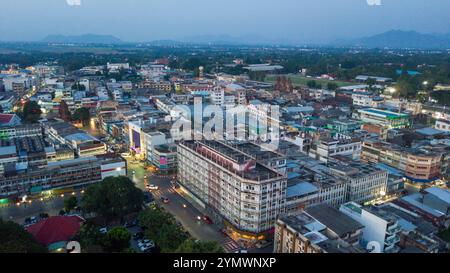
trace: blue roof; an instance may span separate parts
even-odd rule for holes
[[[318,191],[318,188],[312,184],[308,182],[301,182],[295,185],[287,187],[287,198],[300,195],[304,195],[313,193]]]
[[[433,128],[424,128],[416,130],[416,132],[422,134],[422,135],[431,136],[438,135],[443,133],[444,132]]]
[[[440,199],[448,204],[450,204],[450,191],[441,188],[435,187],[430,187],[432,188],[427,188],[425,191],[436,196],[436,197]]]
[[[288,175],[288,179],[292,179],[300,176],[300,174],[295,172],[289,172]]]
[[[390,175],[391,174],[399,176],[403,176],[403,172],[393,167],[387,165],[383,163],[377,163],[375,166],[380,169],[383,170],[387,171]]]

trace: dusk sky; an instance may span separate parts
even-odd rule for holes
[[[133,42],[163,39],[181,39],[188,36],[207,35],[228,35],[235,36],[256,35],[271,39],[287,39],[291,41],[309,43],[330,41],[340,39],[369,36],[393,29],[412,30],[424,33],[450,33],[450,0],[444,0],[228,0],[75,0],[0,0],[0,41],[28,41],[39,40],[50,34],[76,35],[89,33],[114,35],[123,40]],[[369,5],[368,3],[381,1],[381,5]]]

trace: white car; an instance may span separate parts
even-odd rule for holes
[[[149,184],[147,188],[150,190],[158,190],[159,188],[159,186],[152,184],[150,184],[150,186]]]
[[[144,240],[139,240],[138,243],[138,247],[143,251],[146,249],[154,247],[155,245],[153,241],[146,239]],[[144,250],[142,250],[143,248]]]
[[[105,234],[107,233],[107,229],[108,228],[104,227],[99,229],[100,233]]]

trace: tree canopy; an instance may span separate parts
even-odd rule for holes
[[[183,230],[181,226],[177,225],[175,220],[172,215],[169,214],[156,207],[151,207],[141,212],[139,216],[139,220],[140,226],[144,229],[146,237],[155,241],[156,244],[158,245],[162,252],[174,252],[187,238],[188,240],[188,235]]]
[[[78,203],[77,197],[73,196],[70,197],[64,200],[64,208],[66,212],[69,212],[76,208]]]
[[[212,241],[203,241],[191,239],[187,239],[179,246],[175,252],[178,253],[224,253],[224,249],[223,248],[219,243]]]
[[[40,244],[34,239],[33,235],[26,231],[19,225],[15,223],[10,221],[6,222],[0,219],[0,253],[44,253],[48,252],[46,247]]]
[[[119,226],[115,227],[108,231],[106,235],[103,240],[103,245],[105,250],[109,252],[122,252],[129,248],[130,247],[130,243],[131,235],[127,229],[123,227]]]
[[[23,120],[27,123],[36,123],[40,118],[42,112],[37,102],[33,101],[28,101],[24,104],[22,113],[20,114]]]
[[[76,109],[72,117],[74,119],[72,120],[80,121],[85,127],[88,123],[89,125],[90,118],[90,114],[89,109],[85,108],[86,107],[83,107]]]
[[[106,178],[101,182],[92,185],[87,188],[81,202],[83,209],[87,212],[94,212],[101,216],[102,216],[109,220],[120,218],[132,212],[136,212],[140,210],[142,206],[144,198],[143,193],[140,189],[136,188],[133,182],[128,178],[124,176],[119,177],[110,177]]]

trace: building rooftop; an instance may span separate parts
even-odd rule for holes
[[[364,228],[364,226],[338,210],[328,205],[324,204],[318,205],[306,208],[305,211],[315,219],[325,225],[329,229],[341,237],[348,233],[352,233],[360,229]]]
[[[220,141],[208,141],[183,141],[181,144],[198,153],[219,165],[227,169],[231,172],[245,179],[256,181],[261,181],[283,177],[283,175],[268,168],[256,162],[253,158],[242,152]],[[237,169],[238,166],[244,169]]]

